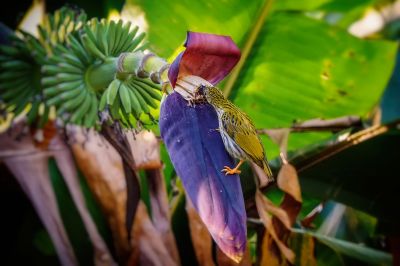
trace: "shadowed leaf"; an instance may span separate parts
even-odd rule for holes
[[[367,247],[354,243],[338,239],[307,231],[300,229],[293,229],[294,232],[301,234],[307,234],[314,237],[319,241],[330,247],[337,252],[341,253],[350,257],[355,258],[365,263],[371,264],[384,265],[392,265],[392,256],[388,253]]]
[[[73,251],[72,245],[69,240],[60,215],[55,195],[52,187],[48,170],[48,161],[50,154],[34,147],[34,142],[30,135],[23,135],[24,123],[18,123],[9,131],[0,134],[0,138],[1,148],[0,157],[11,171],[32,203],[34,207],[50,236],[53,242],[61,263],[67,265],[77,265],[77,259]]]
[[[313,237],[309,235],[293,234],[292,232],[290,239],[289,244],[296,254],[296,258],[295,265],[302,266],[316,266],[317,262],[315,256],[315,241]]]
[[[281,240],[281,234],[279,235],[274,225],[272,216],[268,213],[268,209],[270,210],[273,209],[274,212],[278,212],[276,208],[268,208],[269,205],[270,204],[265,204],[264,196],[261,192],[257,191],[255,197],[256,206],[261,219],[266,229],[262,242],[262,246],[261,265],[279,265],[281,260],[280,251],[284,257],[293,264],[295,259],[295,254],[292,250],[288,248],[284,241]],[[275,243],[279,250],[275,250]]]
[[[175,266],[179,264],[174,260],[165,245],[163,241],[160,241],[161,236],[150,219],[147,212],[146,207],[144,203],[140,201],[138,205],[137,212],[135,219],[132,235],[133,247],[133,253],[129,261],[129,265],[134,265]]]
[[[250,250],[247,243],[247,247],[242,260],[238,263],[237,263],[233,261],[227,256],[217,247],[217,253],[216,255],[217,265],[222,266],[251,266],[252,264]]]
[[[164,244],[172,258],[176,263],[176,264],[180,264],[180,261],[175,239],[172,230],[171,225],[171,218],[166,188],[164,181],[164,177],[162,173],[161,169],[154,169],[145,171],[149,187],[151,210],[152,215],[152,219],[154,226],[158,231]],[[158,151],[158,163],[160,166],[160,156]],[[159,151],[159,147],[157,150]]]
[[[198,264],[201,266],[211,266],[215,265],[213,260],[212,251],[212,239],[206,227],[197,213],[190,200],[187,196],[186,199],[186,212],[187,212],[190,231],[192,242],[197,259]],[[232,261],[231,258],[227,260]]]
[[[85,200],[80,185],[76,167],[72,155],[66,145],[61,140],[59,135],[58,135],[52,139],[50,148],[54,149],[53,154],[59,169],[62,175],[81,218],[94,249],[94,264],[98,266],[103,265],[116,265],[106,244],[99,232],[87,208]]]

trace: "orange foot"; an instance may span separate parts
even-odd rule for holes
[[[224,169],[221,170],[221,172],[225,172],[225,176],[226,175],[240,174],[242,172],[236,168],[233,168],[233,169],[227,166],[224,166]]]

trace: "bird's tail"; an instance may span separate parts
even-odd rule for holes
[[[263,170],[267,176],[268,177],[268,181],[274,181],[274,177],[272,172],[269,166],[267,161],[265,160],[263,160]]]

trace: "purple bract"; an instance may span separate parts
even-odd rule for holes
[[[224,36],[204,33],[188,32],[185,44],[186,50],[179,54],[172,64],[168,72],[168,76],[172,86],[174,87],[178,78],[187,75],[193,75],[201,77],[214,85],[223,79],[231,70],[239,60],[241,54],[238,48],[229,36]]]
[[[215,130],[218,126],[217,114],[211,105],[205,104],[189,106],[187,101],[178,93],[174,92],[166,97],[161,106],[159,127],[163,139],[175,169],[182,181],[185,189],[195,208],[217,244],[224,253],[237,262],[241,259],[246,248],[246,215],[239,175],[226,175],[220,171],[224,166],[235,167],[234,161],[226,151],[219,132]],[[199,76],[213,84],[217,83],[227,75],[240,58],[240,52],[230,37],[207,34],[189,32],[186,44],[187,49],[177,57],[173,63],[169,72],[169,78],[174,87],[177,80],[187,75]]]

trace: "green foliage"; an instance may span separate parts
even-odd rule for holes
[[[382,122],[387,123],[397,119],[400,117],[400,106],[398,100],[400,97],[400,53],[397,53],[397,60],[395,69],[383,96],[382,97],[381,105],[380,106],[382,110]]]
[[[351,36],[345,31],[305,17],[288,13],[280,13],[269,17],[256,42],[234,88],[233,101],[252,117],[258,128],[290,127],[293,121],[302,121],[317,117],[327,119],[350,114],[365,116],[377,102],[384,89],[393,67],[396,44],[383,41],[363,41]],[[318,135],[292,135],[290,136],[289,149],[296,149],[326,137],[326,134]],[[273,145],[267,143],[268,154],[274,149]]]
[[[140,15],[144,15],[148,26],[149,41],[152,49],[159,55],[166,58],[170,57],[182,44],[185,39],[187,30],[205,32],[232,36],[236,43],[242,44],[250,27],[254,24],[254,19],[262,5],[262,0],[249,1],[249,2],[238,0],[230,1],[229,4],[221,1],[207,1],[209,0],[195,1],[186,0],[180,1],[175,1],[162,0],[155,3],[151,1],[141,0],[128,0],[126,5],[123,10],[129,11],[131,9],[141,11]]]
[[[367,264],[380,265],[392,265],[392,258],[390,254],[377,250],[372,249],[361,245],[318,234],[306,231],[299,229],[293,229],[294,232],[302,234],[307,234],[312,236],[320,242],[334,250],[334,251],[347,256],[355,258]]]

